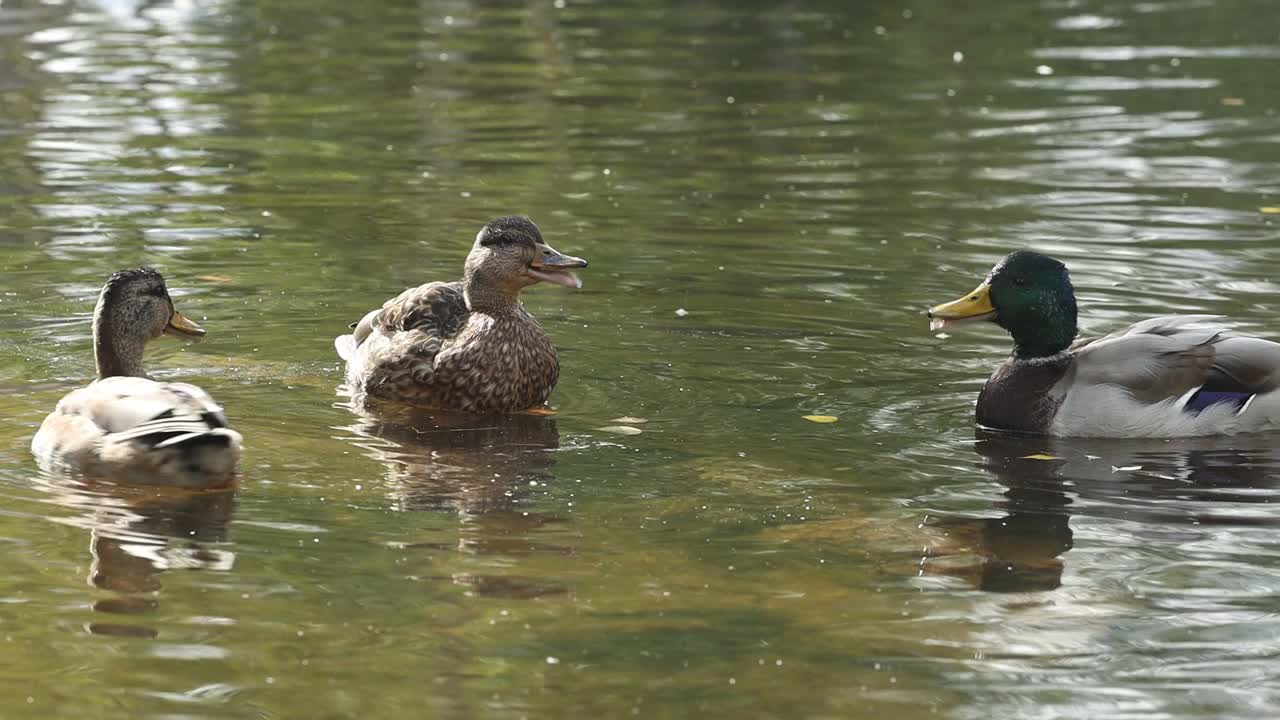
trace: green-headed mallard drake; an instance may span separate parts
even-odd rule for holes
[[[1213,324],[1215,315],[1168,316],[1148,319],[1100,338],[1077,339],[1077,305],[1065,265],[1037,252],[1017,251],[1000,260],[976,289],[958,300],[929,309],[932,331],[970,320],[988,320],[1009,331],[1014,343],[1012,355],[992,374],[976,400],[977,424],[991,429],[1058,436],[1097,437],[1184,437],[1266,431],[1280,426],[1280,344],[1257,338],[1236,336]]]
[[[32,439],[31,449],[42,466],[51,470],[71,470],[120,482],[201,487],[221,486],[233,480],[241,449],[241,435],[228,427],[222,410],[205,391],[192,384],[159,382],[145,376],[142,360],[145,343],[164,334],[196,340],[206,332],[175,309],[162,276],[152,268],[139,268],[113,273],[101,292],[93,318],[93,336],[98,377],[90,384],[63,397]]]
[[[522,289],[542,281],[579,289],[581,282],[569,269],[587,267],[585,260],[560,254],[546,243],[536,225],[526,217],[499,217],[482,227],[467,258],[462,282],[432,282],[406,290],[353,325],[354,333],[334,339],[338,354],[346,361],[348,387],[357,405],[375,399],[470,412],[508,412],[526,410],[546,403],[559,376],[558,352],[540,325],[519,301]]]

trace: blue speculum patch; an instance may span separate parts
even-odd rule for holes
[[[1254,395],[1252,393],[1227,391],[1208,391],[1202,390],[1197,392],[1189,399],[1184,407],[1186,411],[1198,414],[1212,405],[1227,403],[1234,405],[1238,413]]]

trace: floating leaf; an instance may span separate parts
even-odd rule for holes
[[[643,424],[648,422],[648,420],[644,418],[629,416],[622,416],[611,420],[611,422],[629,424]]]
[[[534,407],[526,410],[525,413],[540,416],[552,416],[557,414],[557,411],[546,407]]]
[[[232,281],[232,278],[226,275],[218,274],[208,274],[197,276],[197,279],[208,282],[219,283],[227,283]]]
[[[618,425],[616,426],[608,426],[596,428],[596,430],[621,435],[637,435],[643,432],[640,428],[626,425]]]
[[[830,415],[806,415],[801,417],[811,422],[818,423],[833,423],[838,421],[838,417]]]
[[[1219,101],[1223,106],[1234,107],[1246,106],[1246,101],[1244,98],[1236,97],[1224,97]]]
[[[1264,214],[1280,214],[1280,207],[1274,206],[1265,206],[1259,208],[1260,212]]]
[[[1060,459],[1056,456],[1051,454],[1041,453],[1036,453],[1020,457],[1023,459],[1043,460],[1047,461]]]

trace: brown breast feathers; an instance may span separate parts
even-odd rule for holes
[[[976,408],[976,422],[983,427],[1005,431],[1034,434],[1047,434],[1061,400],[1050,391],[1071,369],[1071,357],[1065,356],[1059,360],[1031,362],[1014,358],[1008,359],[991,375],[979,395]]]

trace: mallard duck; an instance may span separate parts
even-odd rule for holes
[[[1218,319],[1210,314],[1150,318],[1102,337],[1077,340],[1077,304],[1067,269],[1060,261],[1032,251],[1017,251],[1000,260],[977,288],[958,300],[930,308],[931,329],[937,331],[963,321],[984,320],[996,323],[1013,337],[1013,353],[989,378],[977,399],[976,418],[980,426],[1004,431],[1078,437],[1185,437],[1267,431],[1280,425],[1280,344],[1257,338],[1233,335],[1213,323]]]
[[[145,267],[114,273],[103,287],[94,312],[93,332],[97,377],[89,386],[68,393],[49,414],[32,440],[31,449],[41,465],[49,470],[69,470],[126,483],[211,487],[231,482],[241,451],[242,435],[228,427],[223,411],[206,392],[193,384],[158,382],[147,377],[141,365],[145,343],[164,334],[186,339],[199,339],[206,331],[176,310],[160,273]]]
[[[347,362],[346,379],[354,402],[364,405],[371,399],[396,401],[414,405],[481,413],[521,411],[545,404],[558,381],[559,367],[557,350],[535,318],[523,306],[518,296],[524,288],[542,281],[577,289],[582,283],[569,269],[587,267],[586,260],[560,254],[545,242],[537,226],[526,217],[500,217],[489,222],[479,231],[465,264],[462,282],[433,282],[407,289],[352,325],[353,333],[335,338],[336,351]]]

